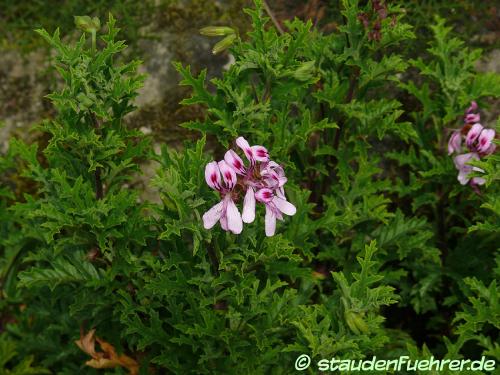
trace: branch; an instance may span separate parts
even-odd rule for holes
[[[273,23],[281,35],[285,34],[285,32],[281,26],[278,21],[275,17],[272,11],[266,1],[267,0],[263,0],[263,6],[266,12],[269,16],[271,19]]]
[[[208,244],[207,248],[207,252],[209,256],[212,266],[214,275],[217,276],[219,276],[219,261],[215,251],[212,245],[213,244]]]

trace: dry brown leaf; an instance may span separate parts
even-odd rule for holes
[[[93,329],[85,335],[81,331],[81,336],[79,340],[75,341],[76,345],[84,352],[92,357],[92,358],[85,363],[86,365],[97,369],[112,368],[120,366],[129,370],[130,375],[137,375],[139,371],[139,365],[134,359],[123,354],[118,356],[114,347],[109,343],[95,336],[95,329]],[[96,352],[95,347],[95,341],[98,342],[103,352]]]
[[[80,334],[80,339],[76,341],[75,342],[76,345],[83,351],[89,355],[94,358],[98,355],[95,351],[95,329],[90,330],[84,337],[83,334],[83,330]]]

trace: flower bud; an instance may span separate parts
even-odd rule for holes
[[[225,50],[231,46],[235,40],[236,38],[236,34],[231,34],[226,37],[220,41],[213,47],[212,52],[214,55],[219,53]]]
[[[86,16],[75,16],[74,18],[75,24],[76,26],[86,32],[90,33],[95,32],[100,29],[100,20],[96,17],[90,18],[92,17]]]
[[[224,36],[228,35],[235,34],[235,30],[229,27],[225,26],[209,26],[203,28],[199,30],[200,34],[206,36]]]
[[[345,312],[345,318],[346,322],[349,327],[355,334],[368,333],[369,329],[367,325],[362,318],[362,315],[355,312],[351,310]]]
[[[298,80],[303,81],[307,81],[312,78],[315,71],[315,61],[308,61],[303,63],[298,67],[298,69],[293,73],[293,77]]]

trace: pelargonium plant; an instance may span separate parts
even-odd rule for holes
[[[459,172],[458,177],[458,181],[463,185],[469,184],[476,190],[477,186],[485,184],[485,179],[481,177],[470,177],[470,172],[485,172],[481,169],[470,165],[467,163],[473,160],[479,160],[484,157],[491,154],[495,151],[496,146],[493,142],[496,135],[494,129],[486,128],[479,123],[480,119],[480,115],[477,111],[479,107],[475,101],[472,101],[470,106],[466,111],[464,117],[464,124],[462,128],[454,131],[449,139],[448,148],[448,154],[459,153],[454,159],[455,165]],[[465,149],[470,152],[464,153],[460,153],[464,151],[463,143],[465,143]]]
[[[222,200],[206,212],[203,216],[204,227],[209,230],[219,221],[222,229],[237,234],[242,233],[243,223],[252,223],[255,219],[255,212],[256,202],[264,204],[266,212],[265,217],[265,231],[267,236],[273,236],[275,232],[277,219],[283,220],[283,214],[293,216],[296,212],[295,206],[286,200],[284,186],[287,181],[283,168],[277,163],[271,160],[265,147],[258,145],[250,146],[246,138],[238,137],[235,143],[241,148],[249,162],[248,167],[234,150],[230,149],[225,153],[224,159],[218,162],[214,161],[207,164],[205,170],[205,179],[209,186],[220,193]],[[235,203],[244,194],[243,209],[241,215]]]

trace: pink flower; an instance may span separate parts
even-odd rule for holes
[[[493,140],[495,137],[495,130],[491,129],[483,129],[478,138],[477,147],[477,151],[482,154],[489,154],[493,153],[496,147],[494,143],[493,144]]]
[[[469,175],[472,171],[485,172],[481,169],[467,164],[470,160],[480,160],[478,153],[468,153],[466,154],[462,154],[455,157],[454,160],[455,165],[459,172],[457,179],[462,185],[466,185],[471,179]],[[480,177],[473,177],[471,183],[471,184],[476,185],[481,185],[485,183],[484,179]]]
[[[466,144],[469,149],[472,148],[473,144],[478,138],[483,129],[484,129],[482,125],[478,123],[475,123],[468,132],[466,138]]]
[[[470,113],[472,114],[467,114],[465,117],[465,123],[467,124],[476,123],[480,121],[480,114],[474,114]]]
[[[263,203],[266,209],[265,224],[265,231],[268,236],[274,235],[276,226],[276,219],[283,220],[283,213],[290,216],[295,214],[296,210],[295,206],[286,200],[284,186],[287,181],[284,170],[279,164],[269,159],[269,154],[265,147],[258,145],[250,146],[246,138],[240,137],[235,141],[250,163],[250,165],[246,165],[237,153],[231,149],[226,152],[223,160],[218,163],[212,162],[207,165],[205,171],[205,177],[207,184],[221,194],[222,200],[203,215],[204,227],[210,230],[219,220],[223,229],[237,234],[241,233],[243,223],[252,223],[255,219],[256,202]],[[235,202],[244,192],[242,216],[240,215]]]
[[[478,193],[479,191],[478,186],[485,183],[485,179],[481,177],[476,177],[470,178],[469,175],[472,171],[485,172],[481,169],[467,164],[470,160],[479,160],[483,157],[493,153],[496,148],[494,141],[496,135],[495,130],[486,128],[478,122],[480,119],[480,115],[474,112],[478,110],[478,106],[476,102],[472,101],[470,107],[466,110],[464,118],[465,125],[462,129],[456,130],[452,133],[448,143],[448,150],[449,156],[455,152],[460,153],[462,150],[462,138],[465,137],[465,145],[469,152],[464,154],[460,154],[454,158],[455,165],[459,172],[458,177],[459,182],[464,185],[469,183]]]
[[[244,137],[240,137],[236,139],[236,144],[241,148],[252,165],[257,161],[263,162],[267,162],[269,160],[269,156],[266,148],[258,145],[254,146],[250,146]]]
[[[265,231],[267,236],[272,236],[275,234],[276,224],[276,219],[283,220],[282,213],[291,216],[296,213],[296,209],[294,205],[289,202],[283,197],[274,194],[272,190],[267,188],[262,188],[256,192],[255,197],[258,201],[264,203],[266,208],[265,223]]]
[[[471,101],[471,104],[466,111],[466,114],[469,114],[476,111],[478,108],[477,102],[475,101]]]
[[[455,152],[460,152],[461,149],[462,137],[460,130],[458,130],[453,132],[449,140],[448,145],[448,154],[450,155]]]
[[[224,158],[225,162],[235,170],[235,172],[241,175],[245,175],[247,171],[241,158],[232,150],[228,150],[225,155]]]
[[[208,163],[205,169],[205,178],[208,185],[215,190],[219,191],[223,199],[211,208],[203,216],[203,220],[205,229],[211,229],[219,220],[223,230],[228,230],[235,234],[241,233],[243,226],[242,218],[232,198],[232,193],[237,181],[236,174],[233,169],[229,167],[225,161],[220,161],[219,163],[215,162]]]

